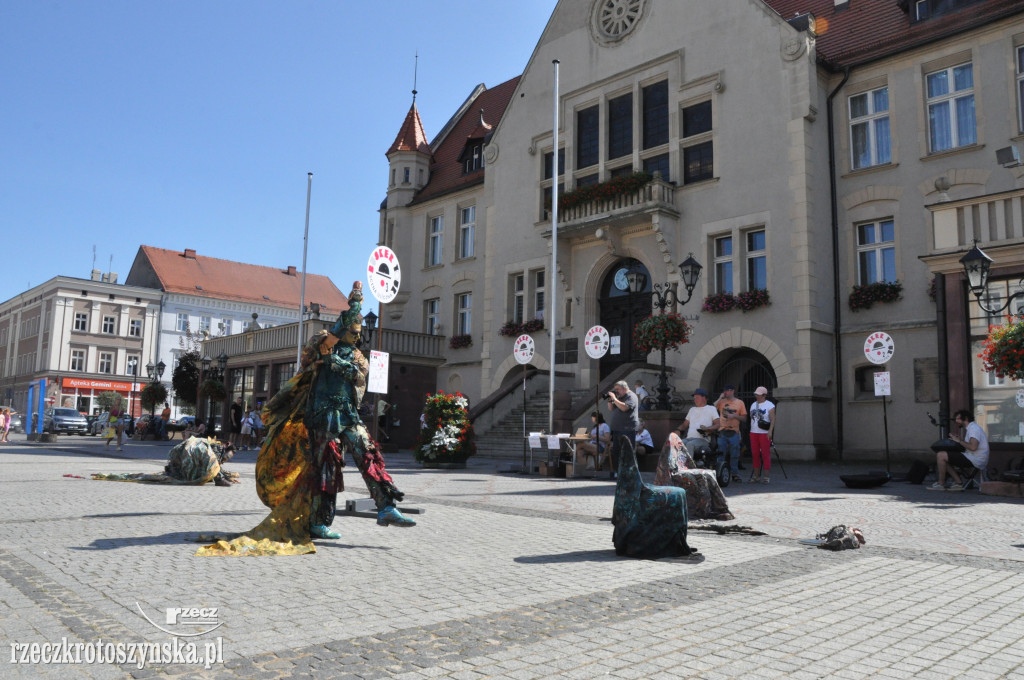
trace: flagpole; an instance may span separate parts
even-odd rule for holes
[[[549,411],[548,434],[554,434],[555,351],[557,328],[557,242],[558,217],[559,137],[559,62],[556,58],[553,62],[554,73],[553,104],[553,134],[552,175],[553,179],[552,202],[552,259],[550,281],[546,287],[550,292],[549,299],[545,307],[546,321],[549,325],[550,348]]]
[[[296,371],[298,371],[301,363],[301,357],[302,347],[304,343],[303,330],[303,316],[305,312],[305,297],[306,277],[308,234],[310,202],[311,192],[311,184],[313,173],[309,171],[307,181],[307,198],[303,247],[302,272],[300,299],[297,350]]]

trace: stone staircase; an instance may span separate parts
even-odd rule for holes
[[[514,459],[521,461],[523,454],[523,404],[520,402],[503,418],[486,433],[477,438],[477,454],[483,456]],[[549,396],[547,390],[528,396],[526,404],[526,433],[548,430],[548,416]]]

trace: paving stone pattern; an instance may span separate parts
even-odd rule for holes
[[[701,552],[692,558],[651,561],[619,559],[611,547],[611,482],[601,479],[566,480],[496,473],[497,461],[474,458],[466,470],[424,471],[403,454],[388,458],[399,486],[408,492],[406,505],[424,510],[415,529],[382,528],[364,516],[339,516],[340,541],[319,541],[317,555],[267,558],[194,558],[196,534],[246,530],[266,515],[252,487],[255,453],[243,453],[230,465],[244,480],[235,488],[138,485],[62,477],[97,472],[139,472],[162,468],[168,444],[129,445],[123,454],[105,451],[88,439],[65,438],[50,449],[15,443],[0,452],[0,677],[404,678],[856,678],[1024,678],[1024,502],[900,486],[856,492],[837,484],[837,466],[791,464],[773,485],[733,485],[725,490],[737,521],[768,535],[710,534],[692,523],[689,542]],[[140,669],[130,665],[47,666],[10,664],[11,643],[75,641],[165,642],[170,639],[139,614],[140,609],[158,622],[166,607],[217,607],[220,628],[204,637],[221,636],[225,660],[212,668],[167,664]],[[862,527],[869,542],[863,549],[832,553],[797,543],[838,523]],[[362,497],[358,472],[348,467],[346,499]]]

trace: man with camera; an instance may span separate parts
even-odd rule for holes
[[[738,483],[742,482],[739,472],[739,461],[741,445],[740,425],[747,419],[747,411],[743,402],[735,397],[735,385],[729,384],[724,387],[722,394],[714,404],[720,414],[719,455],[718,462],[728,459],[731,472],[731,480]]]
[[[612,464],[611,478],[616,480],[619,463],[619,457],[623,446],[631,446],[635,439],[639,424],[638,409],[638,400],[636,394],[629,390],[628,382],[621,380],[616,382],[611,391],[604,395],[608,407],[609,413],[607,420],[612,436],[612,446],[611,450]]]

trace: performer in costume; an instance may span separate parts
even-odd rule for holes
[[[387,471],[377,443],[370,437],[359,415],[359,407],[366,390],[368,363],[357,347],[361,336],[361,282],[356,281],[349,297],[349,309],[342,313],[330,333],[321,343],[317,374],[307,406],[306,423],[310,438],[314,473],[310,518],[312,536],[322,538],[338,538],[339,534],[329,528],[335,516],[337,493],[344,490],[342,471],[344,454],[349,453],[353,458],[378,509],[378,525],[415,526],[414,521],[401,514],[394,505],[405,497],[396,487]]]

